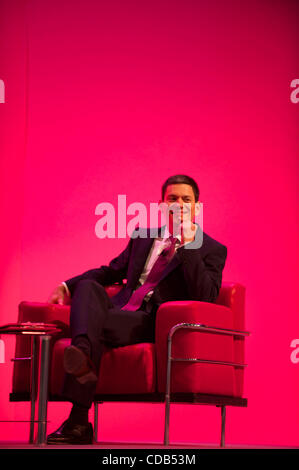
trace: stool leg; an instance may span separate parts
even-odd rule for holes
[[[225,447],[225,433],[226,415],[226,406],[222,405],[221,408],[221,441],[220,445],[221,447]]]
[[[98,402],[94,402],[94,441],[97,442],[98,440]]]
[[[50,344],[50,336],[44,335],[46,336],[40,336],[40,368],[39,391],[38,418],[38,427],[37,444],[40,445],[45,444],[46,438],[47,403],[48,393],[48,384],[49,366]]]
[[[35,418],[35,413],[36,391],[36,370],[37,366],[36,361],[36,336],[33,335],[31,338],[31,396],[30,419],[30,429],[29,444],[33,444],[34,440]]]

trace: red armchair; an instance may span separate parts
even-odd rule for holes
[[[157,311],[155,343],[144,343],[106,350],[102,358],[95,400],[95,437],[97,441],[98,413],[98,403],[127,401],[138,402],[165,403],[165,423],[164,444],[169,445],[169,419],[170,403],[187,403],[213,405],[221,407],[221,446],[225,446],[225,416],[226,406],[247,406],[247,399],[243,397],[244,359],[244,339],[249,333],[245,331],[244,320],[245,288],[237,283],[223,283],[216,304],[196,301],[175,301],[163,303]],[[52,337],[51,342],[48,398],[51,402],[64,400],[61,391],[64,377],[63,362],[64,348],[70,344],[69,321],[70,307],[44,303],[20,302],[18,322],[37,322],[54,323],[61,329],[61,333]],[[15,362],[13,376],[13,388],[9,398],[13,401],[30,401],[30,362],[21,362]],[[16,357],[30,355],[30,338],[18,336],[16,342]],[[123,286],[115,285],[106,287],[108,295],[112,296]]]

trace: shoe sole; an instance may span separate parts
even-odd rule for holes
[[[55,439],[57,440],[53,439],[54,440],[49,439],[48,441],[47,439],[47,445],[90,445],[94,444],[94,440],[89,440],[89,439],[85,441],[83,440],[73,441],[75,440],[70,441]]]
[[[94,371],[90,368],[88,359],[84,352],[75,346],[71,346],[66,348],[64,354],[64,368],[67,373],[74,375],[78,382],[82,384],[85,384],[89,382],[97,382],[98,378]],[[80,371],[84,371],[83,373]]]

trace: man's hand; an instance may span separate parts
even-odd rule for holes
[[[183,245],[185,243],[193,241],[195,237],[196,225],[189,220],[187,219],[188,220],[184,220],[181,224],[181,245]]]
[[[67,292],[64,285],[62,284],[61,284],[53,291],[48,300],[49,303],[62,305],[66,305],[70,304],[70,297]]]

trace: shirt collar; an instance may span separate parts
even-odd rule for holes
[[[170,237],[171,235],[168,229],[167,225],[163,226],[161,232],[161,237],[163,240],[164,241]],[[181,234],[178,234],[176,237],[179,241],[181,244]],[[197,223],[196,225],[195,223],[196,227],[195,234],[196,234],[198,227]],[[191,241],[190,241],[189,241],[184,244],[191,243]]]

